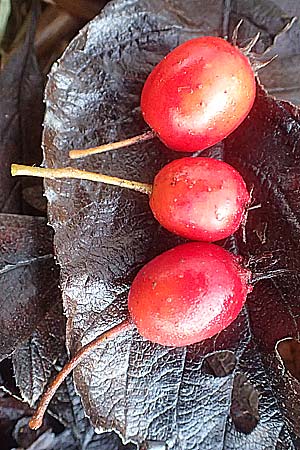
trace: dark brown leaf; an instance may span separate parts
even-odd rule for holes
[[[123,335],[95,351],[75,372],[75,381],[87,414],[98,429],[118,429],[124,437],[140,443],[145,440],[167,442],[169,449],[184,450],[249,448],[259,450],[270,448],[295,449],[298,411],[296,396],[280,377],[274,344],[287,332],[298,334],[298,278],[294,275],[279,278],[258,284],[245,309],[232,326],[212,339],[187,348],[164,348],[144,340],[135,331]],[[46,93],[47,111],[45,122],[45,161],[48,166],[70,165],[67,149],[83,147],[128,137],[146,129],[139,108],[139,98],[143,82],[155,63],[178,43],[201,34],[227,34],[240,17],[245,17],[244,37],[252,37],[254,30],[263,29],[262,51],[291,19],[271,2],[232,2],[232,10],[222,2],[167,1],[157,0],[151,2],[122,0],[107,7],[104,14],[92,21],[70,45],[60,62],[52,71]],[[154,256],[179,242],[177,238],[163,231],[153,219],[145,198],[138,194],[115,188],[73,180],[69,181],[47,181],[46,188],[51,223],[55,230],[55,246],[62,273],[62,286],[67,319],[67,341],[71,354],[104,330],[122,320],[126,313],[126,299],[129,286],[137,269]],[[296,167],[299,124],[295,111],[268,98],[264,92],[260,91],[250,119],[225,144],[225,158],[244,174],[249,185],[254,184],[254,200],[263,205],[261,209],[250,212],[247,227],[247,244],[243,245],[239,234],[231,243],[231,248],[245,256],[254,255],[260,257],[266,250],[281,249],[285,233],[293,229],[297,234],[298,176]],[[72,163],[79,167],[150,183],[158,169],[170,159],[178,156],[164,148],[159,142],[149,142],[140,146]],[[250,410],[251,427],[242,427],[237,419],[243,412],[245,403],[237,402],[238,407],[231,409],[233,391],[239,379],[246,380],[257,394],[258,404]],[[220,376],[201,370],[206,357],[220,351],[235,353],[235,366]],[[275,267],[296,269],[299,261],[288,245]],[[274,328],[269,321],[275,310],[278,322]],[[289,189],[290,182],[292,186],[288,199],[281,193]],[[260,242],[255,247],[252,243],[249,234]],[[282,189],[273,188],[278,180],[283,184]],[[276,211],[277,219],[267,213]],[[290,167],[288,176],[283,168]],[[245,394],[242,388],[234,391]]]
[[[240,44],[244,44],[252,38],[259,32],[260,34],[260,38],[254,49],[260,53],[270,46],[277,34],[281,32],[290,22],[292,16],[290,16],[285,12],[284,5],[284,0],[279,6],[271,0],[234,0],[224,4],[224,22],[227,26],[226,35],[230,38],[237,23],[242,19],[243,22],[238,31],[238,41]]]
[[[6,396],[0,398],[0,424],[1,428],[6,424],[16,421],[22,417],[31,415],[33,410],[27,405],[16,399],[12,397]]]
[[[28,29],[24,43],[14,53],[5,67],[0,73],[0,163],[1,167],[0,188],[0,212],[11,213],[21,212],[21,204],[20,181],[10,177],[10,166],[12,162],[19,162],[26,161],[30,164],[40,160],[41,125],[44,109],[42,100],[43,90],[43,81],[36,60],[33,47],[33,41],[35,30],[38,10],[37,1],[34,1],[30,20],[28,24]]]
[[[248,301],[247,306],[253,339],[267,373],[270,385],[276,397],[282,414],[287,423],[291,424],[294,431],[298,434],[300,430],[297,418],[299,414],[299,383],[288,372],[283,376],[283,369],[276,351],[277,342],[287,337],[299,339],[300,324],[299,317],[300,306],[299,301],[299,223],[300,213],[299,194],[300,188],[298,163],[300,155],[299,131],[300,127],[299,110],[287,104],[278,102],[266,97],[263,91],[259,90],[258,97],[249,119],[230,137],[225,142],[225,159],[241,172],[249,186],[253,185],[253,197],[255,202],[260,203],[262,207],[249,213],[246,237],[246,243],[239,242],[239,252],[245,255],[259,258],[264,255],[271,255],[272,270],[277,267],[289,269],[292,273],[258,283]]]
[[[82,19],[89,20],[96,16],[108,1],[106,0],[77,0],[75,3],[71,0],[55,0],[55,2],[59,7],[64,9],[68,11],[72,14]]]
[[[14,353],[12,358],[16,383],[20,390],[23,400],[33,406],[42,393],[53,372],[53,367],[56,361],[64,352],[65,321],[62,312],[62,306],[60,301],[57,301],[45,315],[39,319],[37,327],[28,339],[19,346]]]
[[[125,447],[122,443],[120,438],[116,433],[112,432],[97,434],[94,430],[84,412],[80,398],[75,391],[73,381],[69,378],[61,387],[56,397],[51,406],[51,411],[54,416],[72,432],[74,442],[75,442],[78,449],[93,450],[119,450],[136,450],[135,445],[129,445]]]
[[[262,70],[259,74],[260,79],[265,86],[269,93],[279,99],[289,101],[297,105],[300,105],[300,76],[299,72],[300,56],[300,21],[295,18],[286,29],[276,37],[274,43],[264,54],[264,58],[267,60],[277,55],[276,59],[269,65]]]
[[[40,324],[49,308],[53,305],[58,304],[60,297],[60,292],[58,288],[58,269],[53,259],[52,236],[51,230],[46,224],[46,219],[35,217],[0,214],[0,301],[1,305],[0,320],[0,361],[11,354],[14,350],[28,339],[36,328]]]
[[[291,338],[280,340],[277,345],[277,350],[279,355],[286,370],[295,378],[300,382],[300,344],[298,341]]]

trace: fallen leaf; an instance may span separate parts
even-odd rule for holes
[[[22,417],[31,415],[33,410],[27,405],[16,399],[12,397],[7,396],[0,398],[0,427],[6,426],[7,428],[8,423],[16,421]]]
[[[10,165],[14,162],[26,162],[30,164],[39,161],[40,157],[41,126],[44,110],[42,99],[43,93],[43,81],[36,61],[33,44],[38,8],[34,0],[28,29],[24,43],[16,50],[0,73],[0,163],[1,167],[0,190],[0,212],[7,213],[20,213],[22,209],[21,192],[21,182],[10,176]]]
[[[274,400],[273,412],[280,413],[284,428],[288,427],[292,434],[300,431],[298,420],[299,408],[298,396],[300,392],[298,380],[292,377],[289,372],[284,373],[284,367],[278,356],[276,347],[278,342],[287,337],[299,339],[300,324],[299,317],[299,219],[300,215],[299,194],[300,187],[298,162],[300,155],[300,144],[299,137],[300,123],[299,110],[284,102],[277,102],[269,97],[260,88],[256,102],[248,120],[231,136],[225,142],[225,159],[240,171],[249,186],[253,186],[253,202],[261,205],[260,208],[249,212],[245,244],[240,238],[238,243],[239,253],[247,257],[251,256],[257,263],[253,270],[257,270],[267,254],[270,267],[265,266],[265,272],[283,268],[291,272],[258,283],[247,303],[249,319],[249,327],[253,336],[252,340],[267,377],[271,395],[268,401]],[[251,380],[258,380],[253,366]],[[261,392],[260,405],[263,398]]]
[[[300,77],[298,68],[300,63],[300,22],[296,17],[283,32],[276,36],[274,43],[267,50],[264,54],[264,58],[267,60],[276,56],[276,59],[273,61],[259,73],[260,80],[265,86],[269,93],[279,99],[288,101],[297,105],[300,105],[300,97],[299,93],[300,89]]]
[[[297,335],[299,310],[297,305],[298,277],[293,273],[268,281],[260,281],[240,316],[228,329],[211,339],[187,348],[166,348],[152,344],[140,337],[136,331],[125,333],[98,349],[75,370],[74,378],[86,412],[97,429],[117,429],[125,440],[167,442],[169,449],[178,450],[252,448],[257,450],[269,448],[296,449],[298,407],[296,401],[297,396],[280,376],[280,363],[275,352],[275,343],[287,333]],[[123,0],[109,5],[100,16],[91,22],[70,45],[59,64],[52,70],[46,92],[47,107],[44,138],[46,166],[69,165],[151,183],[156,172],[169,160],[179,156],[156,141],[72,163],[68,160],[68,149],[86,147],[132,136],[146,129],[139,108],[140,93],[144,81],[153,66],[171,49],[183,41],[202,34],[227,34],[231,23],[243,16],[252,35],[253,27],[265,30],[262,51],[291,20],[272,3],[250,2],[233,2],[234,13],[221,2],[203,3],[156,0],[150,3]],[[97,335],[121,321],[127,313],[126,300],[130,284],[138,268],[154,256],[180,241],[160,228],[151,215],[146,198],[137,193],[83,181],[46,181],[50,220],[55,232],[55,247],[60,267],[65,311],[67,315],[67,344],[72,354]],[[289,229],[298,230],[297,214],[290,204],[298,202],[297,150],[299,123],[296,111],[267,97],[260,89],[258,97],[251,116],[224,145],[226,161],[230,162],[245,175],[249,186],[254,185],[254,200],[262,205],[261,209],[250,211],[246,230],[247,244],[239,234],[229,244],[233,250],[246,256],[262,257],[265,250],[280,249]],[[218,377],[218,372],[208,373],[206,359],[219,352],[234,353],[234,366]],[[279,268],[297,269],[296,253],[290,254],[287,248],[278,259]],[[275,222],[267,213],[271,210],[277,214]],[[283,184],[282,191],[273,185],[279,180]],[[273,327],[270,318],[275,316],[277,323]],[[239,419],[246,414],[249,419],[245,422]],[[284,196],[287,189],[291,191],[289,197]],[[254,247],[250,239],[257,239]]]
[[[20,345],[18,347],[13,354],[12,359],[16,383],[19,388],[23,400],[33,406],[41,395],[46,385],[53,374],[53,367],[59,357],[64,354],[65,330],[65,323],[59,296],[57,301],[44,316],[39,318],[36,328],[28,339]]]
[[[78,447],[78,449],[93,450],[97,450],[101,448],[101,450],[136,450],[136,447],[132,444],[125,447],[122,443],[120,438],[115,432],[108,432],[100,434],[96,434],[88,419],[85,415],[83,407],[79,396],[75,391],[73,382],[71,378],[68,378],[59,389],[58,394],[50,406],[51,412],[72,434],[74,442]]]
[[[0,301],[1,305],[0,320],[0,360],[4,359],[29,338],[33,332],[40,324],[50,307],[57,304],[60,300],[60,292],[58,286],[58,270],[53,257],[52,233],[44,218],[4,214],[0,214]]]
[[[24,403],[2,392],[0,400],[0,426],[1,446],[1,450],[9,450],[13,448],[15,443],[16,443],[12,437],[12,433],[17,422],[23,418],[32,414],[33,410]]]

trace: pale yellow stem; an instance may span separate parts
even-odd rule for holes
[[[156,136],[156,132],[150,131],[137,136],[120,141],[99,146],[87,149],[81,150],[73,149],[75,150],[70,150],[69,155],[70,159],[82,158],[91,155],[102,153],[121,148],[126,147],[152,139]]]
[[[12,176],[31,176],[54,179],[63,178],[88,180],[131,189],[140,192],[144,194],[151,195],[152,189],[152,185],[123,179],[92,172],[85,171],[70,167],[60,168],[49,168],[33,167],[24,165],[12,164],[11,171]]]

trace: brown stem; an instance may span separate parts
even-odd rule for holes
[[[135,144],[150,140],[156,137],[156,133],[153,131],[149,131],[140,135],[121,141],[103,145],[96,147],[83,150],[70,150],[69,155],[70,159],[82,158],[87,156],[101,153],[129,146]]]
[[[140,192],[144,194],[151,195],[152,189],[152,185],[123,179],[92,172],[85,171],[70,167],[60,168],[49,168],[33,167],[24,165],[12,164],[11,167],[11,172],[12,176],[17,176],[21,175],[55,179],[60,178],[88,180],[127,188]]]
[[[101,344],[108,339],[114,338],[124,331],[128,330],[134,326],[128,319],[127,319],[96,338],[81,348],[75,355],[63,368],[57,375],[44,393],[41,399],[37,409],[29,423],[29,427],[35,430],[41,427],[46,410],[51,400],[59,387],[65,379],[77,366],[80,363]]]

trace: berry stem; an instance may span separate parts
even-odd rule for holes
[[[121,141],[107,144],[83,150],[79,150],[75,149],[74,150],[70,150],[69,155],[70,159],[82,158],[87,156],[106,152],[129,146],[149,140],[150,140],[156,137],[156,133],[153,131],[149,131],[139,135]]]
[[[12,164],[11,167],[11,172],[12,176],[19,176],[23,175],[55,179],[59,178],[76,179],[88,180],[131,189],[144,194],[150,195],[152,191],[152,185],[123,179],[92,172],[85,171],[70,167],[60,168],[49,168],[33,167],[24,165]]]
[[[41,427],[46,410],[51,400],[59,387],[66,378],[77,366],[80,363],[101,344],[107,340],[115,337],[124,331],[131,329],[134,325],[127,318],[124,321],[105,332],[81,348],[67,364],[63,368],[57,375],[44,393],[41,399],[37,409],[29,423],[29,427],[35,430]]]

